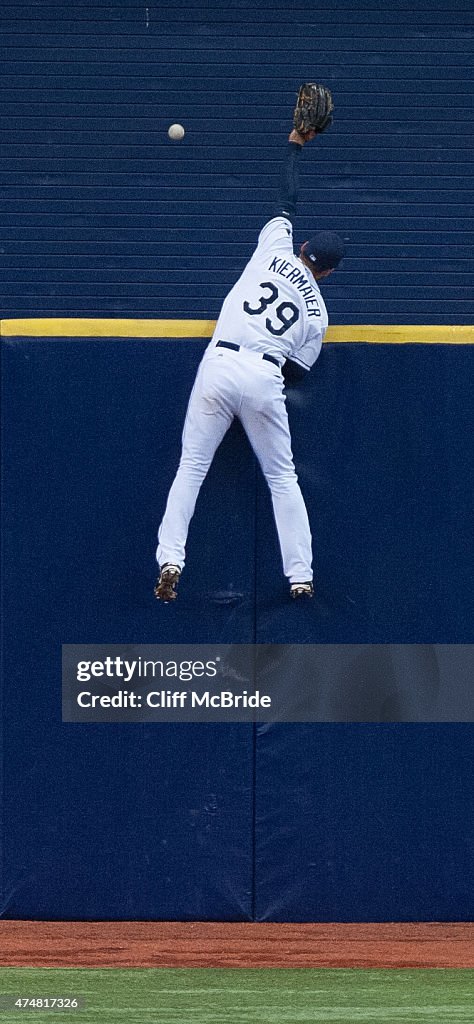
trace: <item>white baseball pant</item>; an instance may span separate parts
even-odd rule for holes
[[[291,583],[312,580],[311,536],[307,512],[294,467],[282,375],[278,367],[262,358],[262,353],[240,347],[239,352],[218,347],[212,342],[202,359],[190,398],[183,431],[181,457],[178,470],[169,494],[164,517],[158,532],[157,560],[159,565],[169,562],[183,568],[188,530],[200,489],[219,445],[235,416],[240,420],[258,460],[270,490],[283,563],[283,571]]]

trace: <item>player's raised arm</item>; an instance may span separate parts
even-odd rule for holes
[[[292,221],[296,211],[299,189],[299,163],[303,146],[317,135],[316,130],[310,130],[304,135],[294,128],[289,135],[285,162],[282,167],[277,200],[274,216],[283,216]]]
[[[294,129],[289,135],[286,158],[282,167],[277,200],[273,215],[284,217],[292,221],[296,212],[299,188],[299,165],[302,149],[306,140]]]
[[[275,216],[284,216],[291,220],[296,213],[299,185],[299,162],[303,146],[325,130],[332,122],[333,103],[331,93],[326,87],[312,83],[307,83],[300,86],[293,118],[293,128],[289,135],[286,159],[282,169]]]

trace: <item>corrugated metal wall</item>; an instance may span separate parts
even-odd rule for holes
[[[139,0],[61,3],[19,0],[2,4],[3,156],[1,175],[2,219],[2,316],[78,316],[216,317],[221,301],[254,246],[258,230],[271,211],[279,163],[297,87],[302,80],[321,80],[333,89],[336,107],[334,128],[305,151],[297,241],[317,227],[333,227],[349,239],[349,257],[325,287],[332,323],[463,323],[469,320],[468,289],[470,204],[468,174],[470,119],[470,0],[396,0],[387,9],[382,0],[328,0],[329,5],[308,0],[261,0],[187,1],[175,7]],[[165,131],[174,120],[186,125],[183,143],[170,143]]]

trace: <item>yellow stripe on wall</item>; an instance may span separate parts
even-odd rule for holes
[[[212,337],[216,321],[194,320],[113,319],[63,318],[35,318],[33,319],[17,319],[1,321],[1,334],[5,336],[64,337],[163,338],[188,338]]]
[[[0,322],[0,332],[3,337],[92,338],[211,338],[217,322],[202,320],[67,318],[31,318],[27,319],[7,319]],[[325,342],[342,343],[407,344],[474,344],[474,325],[370,325],[330,325],[325,338]]]
[[[340,343],[345,342],[389,344],[474,344],[474,327],[467,325],[362,325],[335,325],[328,328],[325,341]]]

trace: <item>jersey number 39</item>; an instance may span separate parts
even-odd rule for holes
[[[298,321],[300,313],[298,309],[293,303],[286,301],[282,301],[273,311],[280,322],[281,326],[274,325],[268,316],[265,321],[266,329],[275,336],[281,336],[293,325]],[[243,304],[244,311],[250,315],[259,315],[265,312],[267,308],[277,302],[279,295],[278,288],[272,283],[268,282],[264,282],[259,284],[259,288],[268,290],[270,294],[266,297],[263,293],[259,299],[260,304],[257,308],[253,308],[246,300]],[[289,310],[289,314],[285,312]]]

